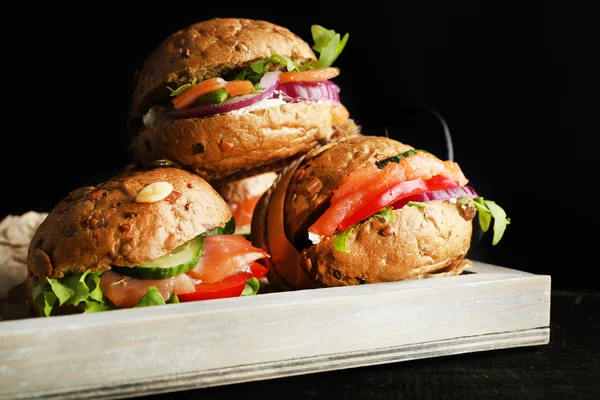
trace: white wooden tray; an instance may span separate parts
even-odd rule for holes
[[[470,272],[459,276],[345,287],[262,294],[254,297],[234,298],[87,314],[0,322],[0,398],[119,398],[159,393],[408,360],[503,348],[548,344],[550,335],[550,276],[531,274],[474,261]]]

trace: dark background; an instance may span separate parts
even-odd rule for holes
[[[126,125],[133,74],[150,52],[168,35],[192,23],[217,16],[264,19],[285,26],[312,44],[310,26],[317,23],[342,34],[350,32],[349,43],[335,64],[342,72],[334,81],[342,88],[341,99],[365,134],[386,135],[432,152],[443,158],[447,157],[441,124],[427,109],[434,109],[446,120],[453,138],[454,157],[480,195],[501,205],[512,220],[501,243],[491,246],[491,231],[472,247],[470,258],[529,272],[552,275],[552,288],[571,289],[598,288],[597,280],[589,279],[596,264],[599,220],[594,192],[598,168],[593,142],[598,132],[597,67],[591,59],[599,37],[591,10],[573,2],[513,7],[485,2],[448,2],[388,5],[371,1],[354,6],[337,2],[328,9],[318,3],[246,2],[247,8],[229,2],[218,11],[204,10],[205,3],[193,2],[162,3],[159,9],[146,3],[113,5],[82,3],[76,6],[57,6],[44,10],[34,7],[12,22],[18,26],[4,43],[18,47],[10,59],[11,72],[4,77],[8,84],[16,84],[10,107],[4,111],[4,181],[0,218],[30,210],[48,211],[72,189],[101,182],[130,163]]]

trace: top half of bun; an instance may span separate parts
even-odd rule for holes
[[[135,81],[132,104],[132,116],[143,115],[156,99],[167,98],[169,93],[167,86],[174,88],[190,82],[195,78],[199,81],[226,74],[236,69],[246,67],[256,61],[266,59],[275,54],[285,56],[300,65],[317,58],[309,45],[297,35],[286,28],[266,21],[236,18],[216,18],[196,23],[172,34],[161,43],[149,56],[138,72]]]
[[[297,233],[305,232],[310,224],[314,222],[315,216],[324,212],[335,189],[354,171],[368,164],[386,159],[412,149],[413,147],[386,137],[360,135],[339,140],[314,150],[306,155],[291,177],[285,199],[286,204],[285,221],[284,225],[287,237],[293,242],[296,238]]]
[[[28,257],[28,267],[31,273],[39,279],[47,277],[59,278],[68,273],[80,273],[90,269],[94,271],[109,269],[111,265],[132,266],[158,258],[185,242],[211,229],[224,226],[231,219],[231,213],[226,203],[206,181],[194,174],[179,168],[158,168],[147,170],[128,170],[99,185],[75,190],[57,204],[37,230],[31,241]],[[166,197],[152,202],[143,202],[142,196],[138,196],[141,190],[156,182],[166,182],[173,188]]]

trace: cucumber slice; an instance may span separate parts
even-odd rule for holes
[[[154,260],[142,263],[138,266],[130,267],[112,266],[111,269],[118,273],[140,279],[167,279],[181,274],[195,268],[202,254],[204,245],[204,237],[200,235],[193,239],[179,246],[169,253]]]

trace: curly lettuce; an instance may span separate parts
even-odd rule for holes
[[[32,297],[39,310],[40,316],[50,316],[53,309],[58,303],[59,306],[66,305],[78,306],[83,305],[85,313],[104,311],[109,307],[105,302],[102,291],[100,287],[100,276],[104,271],[93,272],[88,270],[83,273],[70,275],[60,279],[47,278],[45,283],[37,283],[34,288]]]

